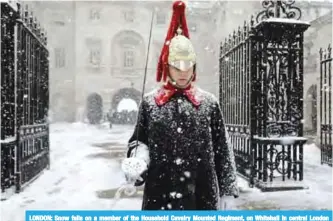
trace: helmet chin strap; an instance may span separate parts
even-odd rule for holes
[[[191,76],[191,77],[186,84],[187,85],[181,86],[178,84],[177,83],[169,74],[169,78],[171,82],[175,87],[179,89],[183,89],[189,86],[191,83],[194,77],[194,72]]]

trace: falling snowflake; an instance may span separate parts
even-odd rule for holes
[[[177,199],[182,198],[182,194],[181,193],[177,193],[176,196],[176,198],[179,198]]]
[[[176,164],[179,165],[183,163],[183,160],[181,158],[177,158],[175,161]]]
[[[175,192],[170,192],[170,196],[173,198],[175,198],[177,193]]]

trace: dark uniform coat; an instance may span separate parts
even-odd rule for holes
[[[155,99],[158,92],[153,92],[144,96],[139,108],[140,119],[129,142],[136,141],[138,131],[138,140],[147,145],[149,149],[150,163],[145,178],[144,194],[143,199],[142,210],[218,210],[218,197],[224,195],[233,196],[237,196],[238,192],[236,182],[236,170],[233,152],[226,135],[224,122],[217,99],[211,94],[202,90],[198,89],[195,95],[197,100],[200,100],[200,105],[195,106],[183,93],[175,93],[165,105],[157,105]],[[128,156],[134,150],[129,147]]]

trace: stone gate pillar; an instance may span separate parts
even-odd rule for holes
[[[300,21],[301,14],[301,10],[293,6],[293,2],[275,1],[264,1],[263,6],[266,9],[259,13],[256,19],[257,23],[252,30],[253,37],[252,46],[252,55],[251,74],[252,92],[251,101],[253,109],[251,115],[251,134],[253,138],[251,146],[253,154],[253,166],[252,171],[253,177],[263,182],[273,181],[273,177],[280,176],[283,182],[288,179],[303,180],[303,144],[307,141],[303,136],[303,41],[304,33],[310,25],[306,22]],[[288,188],[284,184],[282,188]]]

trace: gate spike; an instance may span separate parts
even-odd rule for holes
[[[44,42],[45,40],[45,44],[46,46],[48,42],[47,35],[47,31],[45,29],[45,38]]]
[[[242,41],[243,40],[242,31],[241,33],[241,28],[242,27],[238,26],[238,33],[239,39],[238,37],[239,41],[238,43]]]
[[[225,36],[223,50],[223,54],[225,54],[227,50],[227,39]]]
[[[323,50],[324,60],[326,60],[327,56],[327,54],[326,49]]]
[[[37,34],[40,39],[41,36],[41,26],[39,22],[37,24]]]
[[[222,56],[223,52],[223,45],[222,40],[219,45],[220,58]]]
[[[33,31],[37,36],[37,19],[35,16],[33,19]]]
[[[23,6],[23,2],[19,1],[18,1],[17,5],[18,9],[18,14],[20,19],[22,19],[24,16],[24,8],[21,6]]]
[[[28,20],[28,27],[31,29],[33,29],[33,11],[32,11],[28,14],[30,14]]]
[[[40,32],[41,37],[41,41],[44,43],[45,43],[44,40],[44,28],[41,27],[41,31],[40,29],[41,34]]]
[[[244,35],[244,40],[247,36],[247,23],[248,22],[244,21],[243,31]]]
[[[329,44],[328,47],[327,51],[328,49],[328,58],[331,58],[331,53],[332,47],[331,49],[331,44]]]
[[[319,51],[320,57],[320,62],[322,59],[323,51],[321,47]]]
[[[24,10],[23,14],[24,12],[23,16],[23,20],[26,25],[28,22],[29,13],[29,9],[28,4],[25,4],[25,6],[23,12]]]
[[[237,45],[236,44],[236,32],[234,29],[232,37],[233,38],[232,45],[233,46]]]
[[[229,36],[229,37],[227,50],[229,50],[231,48],[232,42],[232,37],[230,33]]]
[[[254,25],[254,15],[251,15],[250,24],[251,29]]]

